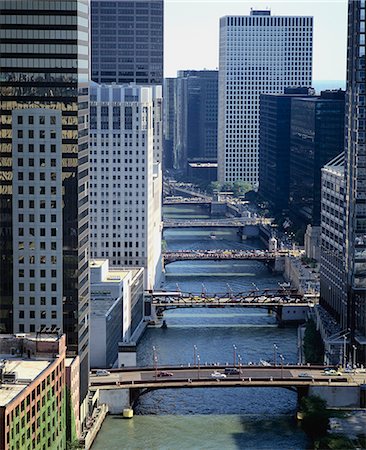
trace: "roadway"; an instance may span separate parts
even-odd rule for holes
[[[345,385],[357,385],[365,383],[366,373],[342,373],[338,375],[328,375],[324,373],[323,368],[318,368],[306,366],[240,366],[238,374],[228,375],[224,378],[215,378],[210,375],[217,371],[223,374],[226,366],[209,366],[203,365],[199,367],[181,367],[135,368],[111,370],[110,374],[105,376],[96,376],[92,374],[90,378],[91,386],[95,388],[129,388],[133,387],[144,388],[192,387],[209,386],[213,387],[236,386],[246,386],[257,387],[261,386],[296,387],[312,385],[327,385],[335,383]],[[172,376],[159,376],[163,372],[168,372]]]

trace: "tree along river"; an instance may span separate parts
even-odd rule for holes
[[[207,389],[186,389],[158,390],[140,397],[133,420],[125,420],[118,416],[108,416],[93,446],[93,450],[134,449],[183,450],[201,449],[214,450],[249,449],[305,449],[309,447],[309,441],[294,420],[296,409],[296,393],[283,389],[255,388],[211,388]],[[137,357],[139,365],[152,365],[152,346],[156,348],[159,364],[194,364],[194,345],[200,357],[201,364],[216,362],[233,364],[235,346],[235,358],[241,357],[243,364],[263,360],[274,361],[274,344],[278,346],[277,360],[282,353],[286,363],[297,363],[297,339],[296,328],[278,328],[274,317],[262,309],[240,307],[227,309],[182,309],[165,312],[168,329],[158,327],[148,328],[139,344]],[[254,283],[258,288],[275,287],[283,280],[281,276],[271,274],[262,263],[253,261],[182,261],[167,265],[163,288],[176,291],[177,285],[183,291],[200,293],[204,289],[207,293],[236,292],[252,289]],[[168,250],[191,249],[230,249],[263,248],[262,242],[254,240],[242,243],[233,229],[214,229],[215,239],[211,236],[212,230],[197,229],[165,230],[164,236]],[[206,211],[198,206],[165,207],[164,217],[177,218],[208,218]]]

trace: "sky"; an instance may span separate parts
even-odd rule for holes
[[[271,9],[271,15],[305,15],[314,17],[313,44],[313,80],[345,80],[346,76],[347,11],[347,0],[266,0],[240,0],[236,1],[226,0],[165,0],[165,31],[164,56],[165,62],[164,77],[175,77],[177,70],[188,69],[218,69],[219,27],[219,18],[228,15],[249,15],[251,9]]]

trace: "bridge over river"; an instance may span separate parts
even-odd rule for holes
[[[193,366],[165,366],[141,367],[112,369],[103,376],[96,376],[95,372],[91,374],[91,390],[99,390],[101,401],[109,404],[111,414],[120,413],[123,408],[132,404],[139,396],[156,389],[189,388],[237,388],[241,387],[254,388],[260,387],[273,388],[285,388],[297,391],[299,397],[315,394],[327,399],[329,406],[352,406],[359,405],[362,400],[362,391],[361,386],[365,386],[365,380],[366,374],[348,373],[335,371],[333,375],[324,373],[324,366],[276,365],[248,365],[236,364],[232,366],[204,365],[197,360]]]
[[[165,219],[163,223],[163,229],[172,228],[192,228],[223,227],[227,228],[233,227],[237,228],[240,227],[251,226],[268,225],[272,223],[272,218],[264,218],[258,217],[254,218],[234,217],[233,218],[215,219]]]
[[[163,257],[164,265],[177,261],[198,260],[249,260],[260,261],[265,263],[274,262],[277,258],[281,258],[287,256],[299,256],[300,252],[298,250],[294,251],[290,250],[284,250],[274,252],[254,250],[229,250],[216,249],[212,250],[191,250],[169,251],[163,253]]]

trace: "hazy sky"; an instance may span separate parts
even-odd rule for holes
[[[347,0],[328,1],[324,0],[240,0],[236,1],[226,0],[165,0],[165,77],[175,77],[178,69],[214,69],[218,67],[219,18],[226,15],[250,15],[250,9],[271,9],[271,15],[306,15],[314,17],[313,69],[313,80],[344,80],[346,68],[347,10]]]

